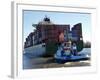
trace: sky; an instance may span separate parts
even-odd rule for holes
[[[23,11],[23,22],[24,36],[24,41],[25,43],[25,38],[30,34],[28,33],[33,32],[34,28],[32,25],[32,24],[36,24],[44,19],[45,16],[49,17],[52,23],[57,24],[70,24],[71,28],[74,27],[72,26],[78,23],[82,23],[82,29],[83,39],[86,43],[86,41],[91,41],[91,14],[85,13],[75,13],[65,12],[67,13],[63,12],[54,12],[40,11],[25,11],[27,10]]]

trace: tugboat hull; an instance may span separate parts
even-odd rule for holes
[[[69,62],[80,61],[89,60],[91,58],[87,55],[83,54],[74,56],[75,55],[67,56],[59,56],[55,54],[55,56],[54,57],[56,62],[59,63],[64,63]]]

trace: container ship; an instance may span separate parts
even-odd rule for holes
[[[72,43],[76,43],[77,47],[77,50],[78,52],[82,50],[83,48],[83,43],[82,28],[82,23],[78,23],[72,26],[74,27],[70,28],[70,24],[55,24],[49,19],[51,18],[45,17],[43,20],[36,24],[32,24],[33,27],[35,27],[35,30],[28,35],[25,42],[24,43],[24,52],[29,54],[33,54],[35,56],[53,56],[56,52],[59,44],[65,41],[68,42],[66,41],[71,41]]]

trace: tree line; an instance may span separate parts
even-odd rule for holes
[[[87,41],[86,42],[85,41],[83,45],[84,47],[85,48],[91,48],[91,42]]]

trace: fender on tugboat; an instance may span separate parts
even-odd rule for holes
[[[55,54],[55,56],[54,57],[56,62],[58,63],[62,63],[71,62],[78,61],[89,60],[91,58],[87,55],[82,55],[84,54],[75,56],[72,55],[70,56],[62,56],[64,57],[60,56],[59,56]]]

